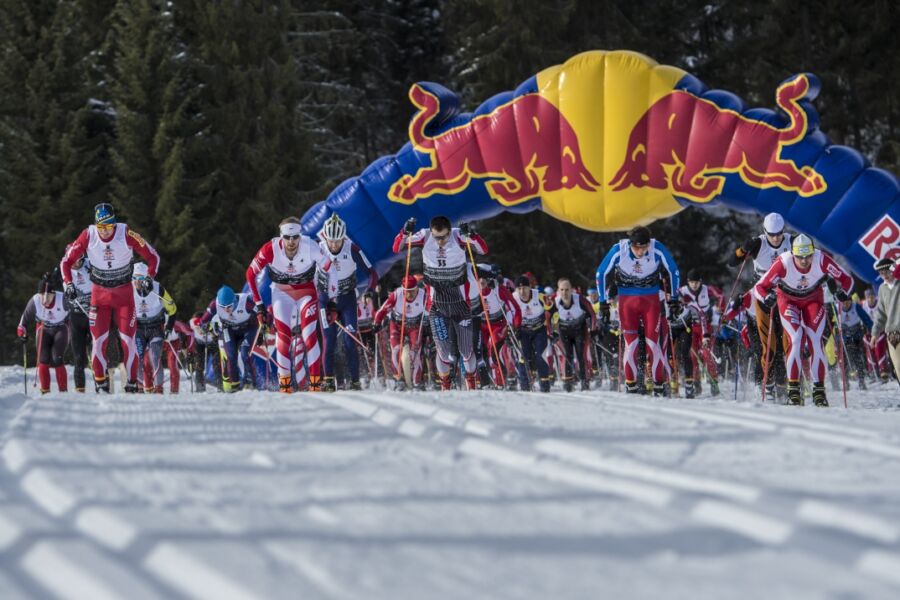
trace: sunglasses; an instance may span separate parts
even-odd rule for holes
[[[97,224],[96,227],[99,230],[106,231],[110,231],[114,229],[115,227],[115,223],[100,223],[102,224]]]
[[[282,235],[281,238],[287,241],[295,241],[299,239],[300,235],[298,234],[296,235]]]

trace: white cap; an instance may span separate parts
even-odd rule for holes
[[[780,214],[772,212],[767,215],[764,220],[763,226],[766,233],[773,234],[778,234],[783,232],[785,224],[784,225],[784,220]]]
[[[294,223],[286,223],[279,226],[280,236],[289,236],[298,235],[298,236],[302,234],[302,228],[300,224]]]
[[[133,270],[133,277],[148,277],[149,275],[148,265],[142,262],[134,263]]]

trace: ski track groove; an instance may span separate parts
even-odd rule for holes
[[[900,552],[897,546],[900,534],[897,526],[880,518],[822,501],[809,499],[791,502],[753,487],[640,463],[629,459],[645,476],[640,478],[613,464],[604,464],[604,459],[592,450],[551,439],[531,440],[517,432],[513,436],[479,417],[471,417],[459,411],[426,402],[394,397],[387,398],[365,393],[327,395],[321,399],[369,418],[384,412],[390,413],[389,425],[409,421],[401,415],[379,406],[386,404],[438,423],[436,428],[450,427],[466,433],[466,424],[471,420],[487,426],[483,435],[454,440],[457,451],[536,476],[625,497],[661,509],[679,507],[699,522],[745,536],[757,542],[774,546],[794,545],[811,554],[818,555],[822,544],[832,545],[834,553],[846,558],[848,547],[852,548],[850,562],[858,572],[875,576],[889,583],[900,584],[895,568],[900,566]],[[566,467],[567,462],[592,471],[615,472],[616,478],[603,480]],[[414,430],[413,437],[439,439],[434,429],[423,424]],[[530,449],[524,450],[500,440],[514,438]],[[774,501],[779,510],[761,506],[763,498]],[[562,463],[548,464],[547,456]],[[640,406],[648,411],[658,407]],[[368,402],[357,400],[356,395],[365,398]]]

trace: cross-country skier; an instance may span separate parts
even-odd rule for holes
[[[857,373],[859,389],[863,390],[867,387],[865,382],[866,374],[866,364],[864,338],[871,330],[873,322],[861,305],[855,302],[850,298],[845,298],[837,308],[837,317],[840,321],[843,338],[843,347],[845,351],[845,386],[850,375],[849,370],[852,366]],[[837,352],[841,349],[836,347]]]
[[[54,290],[51,273],[47,273],[42,278],[38,287],[38,292],[29,300],[17,326],[17,334],[23,345],[27,340],[27,332],[32,323],[37,323],[35,339],[38,353],[37,370],[41,394],[50,393],[50,367],[54,368],[58,391],[63,392],[67,391],[68,379],[63,357],[68,341],[69,330],[68,326],[69,312],[65,305],[62,292]]]
[[[338,322],[351,334],[358,337],[357,322],[357,269],[363,269],[368,273],[367,289],[374,290],[378,280],[377,272],[360,248],[347,237],[346,223],[335,212],[326,221],[318,234],[322,241],[319,243],[328,269],[320,271],[319,288],[319,302],[322,307],[333,301]],[[338,326],[330,322],[324,331],[324,391],[332,392],[336,390],[334,373]],[[350,374],[350,390],[361,390],[357,342],[345,332],[342,340]]]
[[[404,277],[401,285],[393,291],[375,314],[374,325],[376,330],[382,329],[387,322],[388,328],[395,387],[396,391],[404,391],[406,387],[401,361],[403,344],[408,342],[412,382],[416,389],[424,390],[422,371],[421,351],[422,347],[421,328],[427,315],[425,309],[427,293],[412,276]],[[403,325],[403,338],[401,341],[401,325]]]
[[[513,362],[507,342],[508,329],[518,329],[521,319],[521,312],[509,289],[503,284],[504,280],[498,267],[490,265],[478,265],[481,294],[488,314],[488,322],[480,322],[480,335],[481,359],[484,363],[481,379],[482,387],[491,382],[487,366],[491,364],[494,383],[499,386],[503,383],[515,384],[515,376],[510,374],[506,366],[512,367]],[[479,371],[483,365],[479,362]]]
[[[214,329],[218,342],[220,351],[224,354],[225,373],[223,373],[222,386],[224,392],[236,392],[242,388],[240,364],[244,365],[245,379],[250,379],[250,367],[249,356],[250,348],[259,335],[262,328],[254,317],[254,303],[249,293],[236,294],[230,286],[224,285],[218,291],[216,296],[208,305],[199,323],[202,327],[212,323],[214,317],[218,317]]]
[[[705,366],[710,378],[711,396],[719,395],[717,366],[711,355],[711,337],[713,333],[712,323],[714,304],[723,300],[723,294],[719,288],[703,283],[702,277],[697,269],[690,269],[687,275],[687,284],[678,289],[684,309],[691,312],[693,324],[690,334],[690,343],[686,345],[689,349],[685,366],[686,382],[685,380],[686,392],[691,397],[701,392],[701,362]],[[693,394],[688,391],[687,386],[693,386]],[[683,362],[686,356],[682,356]]]
[[[535,373],[537,374],[540,392],[550,392],[550,369],[543,356],[548,342],[548,333],[550,318],[544,303],[527,275],[522,275],[517,280],[513,298],[516,302],[522,315],[521,326],[515,330],[516,336],[522,348],[522,356],[517,366],[518,377],[520,389],[524,391],[532,391],[531,384]]]
[[[765,216],[763,223],[763,234],[750,238],[734,251],[733,255],[729,260],[729,265],[737,266],[746,260],[752,260],[754,272],[757,282],[785,252],[791,252],[792,235],[784,231],[785,223],[781,215],[773,212]],[[763,310],[758,302],[754,310],[762,351],[761,363],[768,372],[765,377],[768,395],[773,398],[782,398],[785,384],[784,357],[788,343],[778,311]],[[772,332],[772,340],[768,339],[770,328]],[[775,317],[770,326],[770,314]]]
[[[591,333],[597,331],[597,318],[588,299],[573,290],[571,281],[564,277],[558,280],[556,293],[552,295],[549,312],[558,316],[558,331],[551,334],[552,343],[560,342],[565,356],[562,378],[564,390],[568,392],[573,391],[575,370],[577,369],[581,390],[585,391],[590,389],[590,383],[586,376],[587,346]]]
[[[257,253],[246,271],[246,279],[253,297],[258,321],[264,328],[266,319],[266,310],[255,279],[266,268],[271,281],[272,304],[276,333],[276,362],[278,371],[280,392],[293,393],[291,349],[293,337],[291,324],[298,323],[302,343],[305,348],[305,362],[295,360],[297,371],[295,375],[298,386],[302,389],[308,383],[309,391],[322,391],[321,353],[319,339],[319,313],[315,281],[318,265],[324,262],[324,255],[315,240],[303,234],[299,219],[289,216],[278,225],[280,235],[266,242]]]
[[[880,378],[883,384],[888,382],[891,372],[887,349],[887,338],[883,331],[877,339],[873,339],[870,330],[866,335],[864,341],[873,372],[875,376]],[[873,288],[867,288],[864,293],[864,301],[860,304],[874,324],[875,316],[877,312],[878,302],[877,294]]]
[[[195,389],[199,392],[204,392],[206,388],[206,372],[208,367],[213,364],[218,365],[218,361],[214,360],[218,352],[214,335],[209,325],[203,325],[201,322],[204,312],[196,312],[189,321],[189,325],[192,335],[192,342],[189,346],[194,375]]]
[[[805,340],[810,351],[810,370],[813,383],[813,401],[818,406],[828,406],[824,384],[828,365],[823,346],[823,339],[826,323],[822,285],[830,278],[836,282],[840,288],[835,296],[840,302],[848,297],[853,285],[853,280],[835,261],[814,247],[812,239],[802,234],[793,239],[791,252],[782,253],[754,288],[754,295],[762,304],[767,313],[777,305],[788,343],[785,356],[788,400],[793,404],[801,405],[800,378],[802,367],[801,356]]]
[[[597,269],[596,281],[600,302],[601,319],[609,320],[609,299],[613,289],[617,289],[618,307],[622,334],[624,338],[624,372],[626,393],[639,393],[637,355],[639,326],[643,325],[644,337],[650,360],[654,395],[666,395],[667,360],[660,341],[661,327],[660,288],[662,275],[665,271],[669,291],[676,292],[680,284],[678,269],[672,256],[664,245],[651,237],[649,229],[640,225],[631,230],[627,237],[612,247]],[[676,293],[669,300],[671,312],[678,312],[681,306]]]
[[[138,378],[144,393],[163,393],[162,349],[164,341],[172,331],[177,306],[167,290],[151,277],[146,263],[135,263],[133,271],[133,289],[136,322],[135,341],[138,360]]]
[[[459,357],[463,361],[467,389],[472,390],[477,387],[476,370],[476,360],[473,344],[474,329],[472,315],[473,310],[480,310],[479,289],[468,254],[470,249],[474,254],[485,255],[488,250],[485,241],[476,234],[472,225],[464,223],[458,228],[452,228],[449,219],[444,216],[436,216],[429,222],[429,227],[416,230],[416,218],[409,219],[394,240],[393,249],[395,253],[407,251],[409,246],[422,248],[425,281],[428,287],[427,309],[433,338],[436,344],[438,357],[436,366],[443,390],[451,389],[450,370]]]
[[[124,388],[127,393],[137,392],[138,367],[134,337],[136,328],[134,298],[131,282],[132,276],[132,264],[135,252],[146,261],[149,277],[155,277],[159,267],[159,256],[150,244],[124,223],[118,223],[113,206],[107,203],[100,203],[94,209],[94,224],[84,229],[63,257],[60,268],[65,286],[65,295],[70,299],[77,298],[78,292],[73,281],[72,267],[82,257],[86,255],[90,266],[90,277],[93,284],[89,315],[91,323],[92,347],[92,367],[97,391],[108,393],[110,389],[107,370],[106,349],[111,318],[115,317],[121,344],[128,381]]]
[[[73,376],[76,392],[85,393],[85,372],[91,347],[91,335],[88,315],[91,302],[92,283],[90,277],[90,264],[83,255],[72,265],[72,278],[76,293],[75,298],[65,300],[66,307],[69,311],[69,335],[74,359]],[[66,248],[67,253],[71,247],[70,243]]]

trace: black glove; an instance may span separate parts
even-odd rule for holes
[[[747,240],[741,245],[741,249],[746,257],[750,253],[753,245],[756,238],[752,238]]]
[[[670,313],[670,316],[674,316],[678,315],[681,311],[681,301],[677,297],[673,297],[668,301],[668,305]]]
[[[774,291],[770,291],[763,300],[763,304],[766,309],[770,310],[776,305],[777,301],[777,297]]]
[[[65,285],[65,289],[64,294],[67,299],[71,300],[75,300],[78,294],[77,290],[72,282],[70,282]]]
[[[556,331],[552,331],[550,334],[549,338],[551,343],[556,343],[560,338],[560,334]]]
[[[144,294],[148,294],[152,289],[152,279],[148,278],[141,279],[140,285],[140,289]]]
[[[459,230],[462,235],[468,237],[476,233],[474,224],[468,223],[463,223],[459,225]]]
[[[403,229],[404,232],[411,235],[411,234],[415,233],[416,229],[416,220],[413,216],[405,222]]]
[[[605,323],[609,323],[610,319],[610,307],[609,303],[605,302],[600,302],[598,306],[599,308],[599,318]]]
[[[260,301],[260,302],[255,303],[254,310],[256,314],[258,323],[261,327],[265,327],[267,318],[267,312],[264,303]]]
[[[838,290],[835,294],[835,297],[838,302],[843,302],[847,300],[850,300],[850,296],[847,294],[842,290]]]

